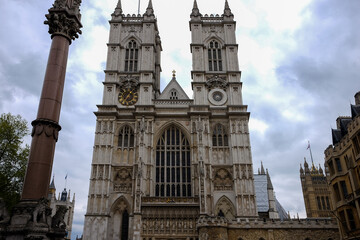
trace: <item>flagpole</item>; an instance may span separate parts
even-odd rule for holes
[[[65,188],[66,190],[67,182],[67,175],[69,174],[66,174],[65,179]]]
[[[138,2],[138,14],[140,14],[140,0]]]
[[[310,151],[310,153],[312,164],[314,164],[313,159],[311,148],[310,142],[308,140],[308,147]]]

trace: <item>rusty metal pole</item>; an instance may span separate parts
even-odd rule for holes
[[[32,122],[33,129],[32,132],[32,139],[29,158],[21,199],[24,200],[37,200],[47,196],[51,176],[55,147],[58,137],[58,133],[61,129],[59,121],[64,85],[69,47],[71,41],[78,37],[81,32],[80,28],[82,27],[80,20],[81,16],[79,8],[82,0],[55,0],[53,7],[49,9],[49,14],[45,14],[47,19],[44,23],[48,25],[52,40],[40,101],[38,110],[37,119]]]

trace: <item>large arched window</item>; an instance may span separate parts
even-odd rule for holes
[[[139,50],[137,44],[134,40],[131,40],[128,44],[126,48],[125,59],[125,72],[136,72],[138,69],[137,64],[138,66],[138,56]]]
[[[126,149],[134,147],[134,132],[132,128],[128,126],[126,126],[122,128],[119,133],[118,147],[122,149]]]
[[[213,134],[213,138],[212,136],[213,142],[213,146],[216,147],[221,147],[228,146],[228,136],[226,133],[224,126],[221,124],[217,124],[214,129]]]
[[[209,43],[208,54],[209,71],[222,71],[222,62],[221,47],[219,43],[217,41],[213,40]]]
[[[162,197],[182,197],[191,196],[192,189],[191,188],[191,169],[190,146],[188,141],[180,129],[174,126],[172,126],[166,129],[158,141],[156,149],[156,172],[155,195]]]

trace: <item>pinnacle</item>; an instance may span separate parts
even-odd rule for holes
[[[229,4],[227,0],[225,0],[225,4],[224,13],[223,15],[229,17],[233,17],[233,15],[229,6]]]
[[[149,0],[149,3],[147,9],[153,9],[152,2],[152,0]],[[121,0],[119,0],[119,1],[120,1]]]
[[[230,8],[227,0],[225,0],[225,9],[229,9],[230,11]]]
[[[265,172],[262,161],[261,162],[261,173],[260,171],[261,175],[265,175]]]
[[[154,16],[154,12],[152,2],[152,0],[149,0],[148,6],[146,10],[145,15],[150,16]]]
[[[116,8],[121,9],[122,9],[121,0],[118,0],[118,2]]]
[[[269,189],[273,189],[273,187],[270,176],[268,172],[268,169],[266,169],[267,181],[267,188]]]
[[[192,12],[190,16],[195,17],[201,16],[201,15],[198,8],[197,2],[198,1],[194,0]]]
[[[197,1],[195,0],[194,0],[193,9],[198,9]]]
[[[118,1],[117,5],[113,14],[114,16],[118,16],[122,14],[122,9],[121,0],[118,0]]]

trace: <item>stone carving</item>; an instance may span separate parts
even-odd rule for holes
[[[228,86],[228,84],[225,77],[220,77],[217,75],[212,76],[207,78],[206,86],[208,89],[212,89],[217,87],[226,90],[226,89]]]
[[[115,191],[123,193],[130,193],[132,189],[132,184],[131,169],[127,168],[121,168],[116,170],[114,181],[114,191]]]
[[[31,136],[33,137],[35,135],[40,135],[44,133],[48,137],[53,137],[56,142],[58,139],[58,133],[61,129],[60,125],[57,124],[57,123],[50,120],[42,119],[37,119],[32,122],[33,129],[32,130]]]
[[[83,32],[79,29],[83,27],[82,26],[80,20],[81,16],[79,8],[82,0],[55,0],[53,7],[49,9],[49,14],[45,15],[47,20],[43,23],[49,25],[49,32],[52,36],[57,35],[66,37],[71,44],[71,40],[75,40]]]
[[[138,87],[139,83],[139,77],[137,76],[128,75],[126,76],[121,76],[120,79],[120,87],[123,88],[133,88],[131,89],[135,88],[136,89]]]
[[[68,210],[66,206],[59,206],[55,214],[52,218],[51,227],[53,228],[57,228],[64,229],[66,228],[66,224],[64,220],[65,216],[65,215],[67,211]]]
[[[197,224],[196,223],[195,218],[187,217],[183,217],[179,219],[169,216],[166,216],[157,218],[151,217],[145,217],[142,222],[143,226],[142,230],[142,234],[150,234],[153,236],[159,234],[165,234],[174,233],[192,235],[196,236],[197,235],[196,230],[193,226]]]
[[[46,215],[47,215],[48,202],[50,202],[46,199],[41,199],[37,205],[36,206],[32,214],[32,221],[35,225],[42,224],[47,224],[47,219]]]
[[[235,209],[233,204],[227,197],[223,196],[218,200],[218,201],[216,205],[215,212],[215,213],[221,215],[219,214],[220,212],[223,214],[220,214],[228,220],[232,220],[235,219]]]
[[[232,177],[228,170],[222,168],[217,171],[216,172],[214,179],[214,189],[219,191],[224,190],[232,190],[233,188],[233,184]]]

